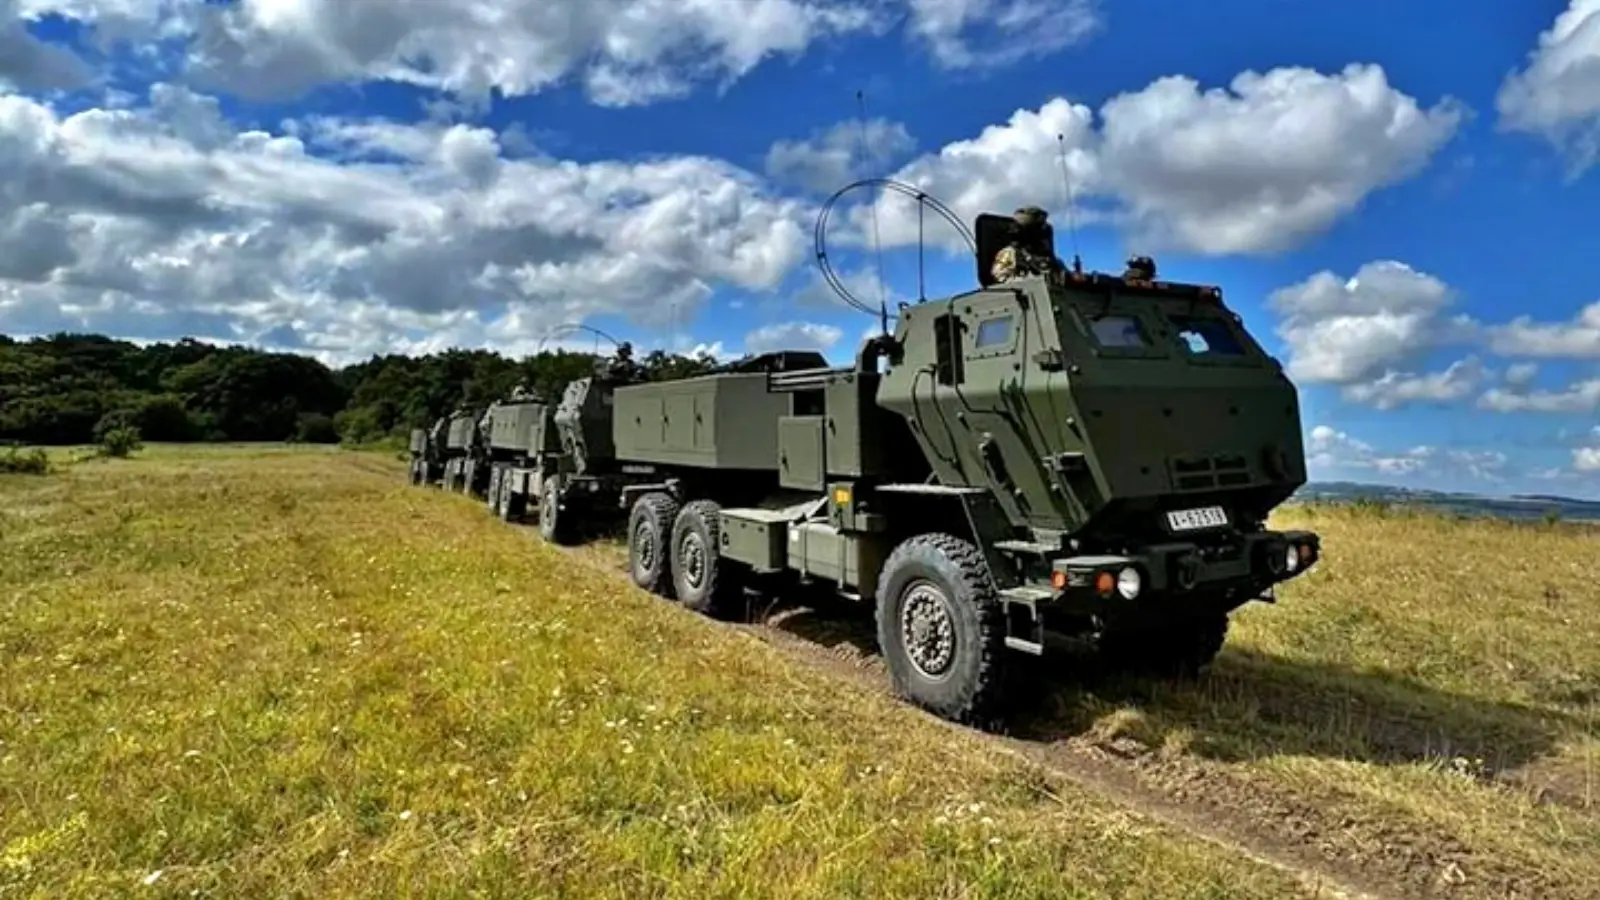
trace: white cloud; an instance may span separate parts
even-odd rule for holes
[[[1421,375],[1388,371],[1381,377],[1371,382],[1352,384],[1345,387],[1344,396],[1353,401],[1366,404],[1385,411],[1418,402],[1449,403],[1461,400],[1474,391],[1487,375],[1482,362],[1475,357],[1469,357],[1452,364],[1443,371]]]
[[[1175,248],[1209,254],[1265,252],[1290,248],[1323,231],[1376,191],[1416,174],[1456,132],[1465,114],[1459,103],[1446,98],[1429,109],[1390,85],[1380,65],[1352,65],[1331,76],[1300,67],[1241,73],[1224,89],[1203,90],[1195,80],[1180,75],[1159,79],[1141,90],[1116,96],[1101,106],[1099,131],[1090,108],[1057,97],[1035,110],[1017,110],[1008,121],[911,162],[894,176],[938,196],[968,221],[980,211],[1006,213],[1023,204],[1057,206],[1065,196],[1056,136],[1063,137],[1072,188],[1080,203],[1105,198],[1146,249]],[[907,202],[884,201],[885,241],[912,243],[916,234]]]
[[[1509,459],[1504,453],[1492,450],[1444,449],[1426,445],[1413,447],[1402,452],[1384,453],[1367,443],[1327,425],[1317,425],[1307,437],[1307,461],[1310,468],[1328,475],[1365,471],[1390,476],[1462,477],[1485,480],[1503,480],[1509,466]]]
[[[913,149],[914,141],[903,124],[882,119],[870,119],[864,123],[842,122],[826,130],[816,132],[804,141],[778,141],[768,151],[765,166],[767,173],[776,180],[796,184],[818,192],[831,193],[851,182],[879,169],[889,161]]]
[[[1506,383],[1515,387],[1525,387],[1533,381],[1538,371],[1538,365],[1534,363],[1519,363],[1508,366],[1504,373],[1504,379]]]
[[[1496,98],[1502,129],[1540,134],[1566,153],[1574,173],[1590,165],[1600,151],[1600,0],[1573,0],[1540,37],[1524,69],[1508,75]]]
[[[1580,472],[1600,472],[1600,447],[1576,448],[1573,452],[1573,467]]]
[[[61,48],[40,41],[27,31],[22,0],[0,0],[0,91],[9,86],[31,90],[67,88],[75,87],[88,81],[90,76],[87,68],[77,56]]]
[[[744,341],[747,352],[756,354],[784,350],[812,350],[824,352],[833,347],[843,335],[842,330],[832,325],[804,322],[786,322],[764,326],[748,333]]]
[[[624,106],[680,97],[702,85],[728,86],[772,58],[796,58],[817,43],[847,35],[884,33],[904,19],[907,35],[927,47],[938,65],[957,68],[1007,64],[1066,47],[1090,36],[1097,28],[1096,0],[603,0],[512,0],[353,2],[346,0],[244,0],[224,5],[198,0],[8,0],[24,17],[55,13],[92,25],[100,41],[122,40],[140,47],[153,37],[182,42],[185,69],[204,87],[225,89],[257,99],[284,99],[325,84],[391,81],[439,89],[465,97],[484,98],[494,89],[507,96],[528,95],[576,81],[597,104]]]
[[[1478,407],[1499,412],[1580,413],[1593,411],[1600,407],[1600,379],[1591,379],[1576,382],[1563,391],[1527,391],[1516,389],[1491,388],[1479,398]]]
[[[261,340],[266,333],[330,355],[363,356],[371,352],[439,346],[441,340],[511,344],[556,323],[602,312],[619,313],[646,327],[686,319],[718,284],[769,291],[803,258],[810,212],[801,202],[770,196],[755,176],[716,160],[685,156],[635,164],[504,158],[492,131],[461,126],[323,121],[300,123],[292,133],[239,132],[223,121],[213,100],[158,84],[144,109],[91,109],[65,116],[28,98],[0,93],[0,209],[0,300],[0,329],[33,333],[73,327],[135,337],[185,333],[230,340]]]
[[[1488,328],[1489,347],[1495,353],[1508,356],[1600,359],[1600,300],[1584,307],[1572,321],[1561,323],[1539,323],[1526,316],[1519,316],[1507,324]]]
[[[1472,391],[1486,373],[1476,358],[1463,359],[1440,372],[1418,375],[1404,368],[1431,348],[1460,340],[1474,333],[1469,319],[1442,320],[1442,313],[1454,300],[1454,291],[1440,279],[1396,261],[1379,260],[1363,265],[1353,276],[1343,279],[1328,271],[1318,272],[1305,281],[1274,291],[1267,305],[1283,318],[1276,331],[1288,347],[1287,373],[1298,382],[1339,384],[1348,399],[1389,409],[1414,401],[1459,399]]]
[[[1001,66],[1048,54],[1084,40],[1096,32],[1101,25],[1097,0],[909,0],[911,11],[910,32],[925,41],[935,61],[948,68],[967,68]]]

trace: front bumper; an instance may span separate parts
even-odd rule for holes
[[[1108,603],[1127,603],[1156,598],[1178,598],[1188,595],[1259,593],[1274,585],[1300,576],[1320,560],[1320,537],[1312,531],[1266,531],[1242,535],[1237,542],[1224,546],[1209,546],[1194,542],[1172,542],[1149,545],[1130,555],[1088,555],[1059,558],[1052,563],[1051,582],[1056,606],[1095,608]]]

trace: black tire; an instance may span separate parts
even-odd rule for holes
[[[671,541],[672,585],[677,599],[683,606],[699,613],[715,617],[724,615],[731,609],[733,600],[743,593],[737,565],[727,563],[720,559],[721,534],[719,506],[710,500],[695,500],[683,506],[674,519]]]
[[[474,484],[477,473],[477,460],[468,458],[463,464],[460,485],[460,493],[467,496],[472,496],[474,492]]]
[[[1190,679],[1198,677],[1214,660],[1224,646],[1230,619],[1225,612],[1151,628],[1131,629],[1107,632],[1098,638],[1098,648],[1102,661],[1116,672],[1173,679]]]
[[[876,595],[878,640],[896,693],[918,706],[947,720],[985,727],[1000,708],[1004,692],[1006,659],[1004,609],[990,581],[985,558],[978,546],[950,534],[925,534],[906,540],[894,549],[885,564]],[[943,647],[925,647],[930,639],[944,643]],[[917,622],[906,621],[918,610]]]
[[[679,512],[678,504],[667,493],[653,492],[642,496],[636,500],[630,512],[628,531],[629,571],[634,584],[663,598],[674,599],[676,595],[673,580],[670,550],[675,521]]]
[[[514,495],[514,481],[508,468],[501,472],[499,479],[496,482],[494,497],[495,514],[502,522],[510,522],[514,521],[512,500]]]
[[[549,542],[560,545],[567,544],[570,540],[571,528],[567,516],[562,508],[562,478],[549,478],[544,482],[542,491],[539,526],[542,537]]]

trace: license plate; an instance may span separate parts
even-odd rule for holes
[[[1220,505],[1186,510],[1170,511],[1166,514],[1169,527],[1175,531],[1185,531],[1226,526],[1228,522],[1227,514]]]

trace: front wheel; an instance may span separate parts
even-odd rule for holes
[[[565,544],[569,542],[571,529],[568,517],[562,507],[562,479],[553,477],[545,480],[543,484],[539,517],[540,532],[544,539],[554,544]]]
[[[896,693],[944,719],[983,726],[999,708],[1004,689],[1005,631],[1003,607],[990,580],[986,561],[978,546],[947,533],[916,536],[900,544],[886,561],[878,588],[876,613],[878,638]]]

